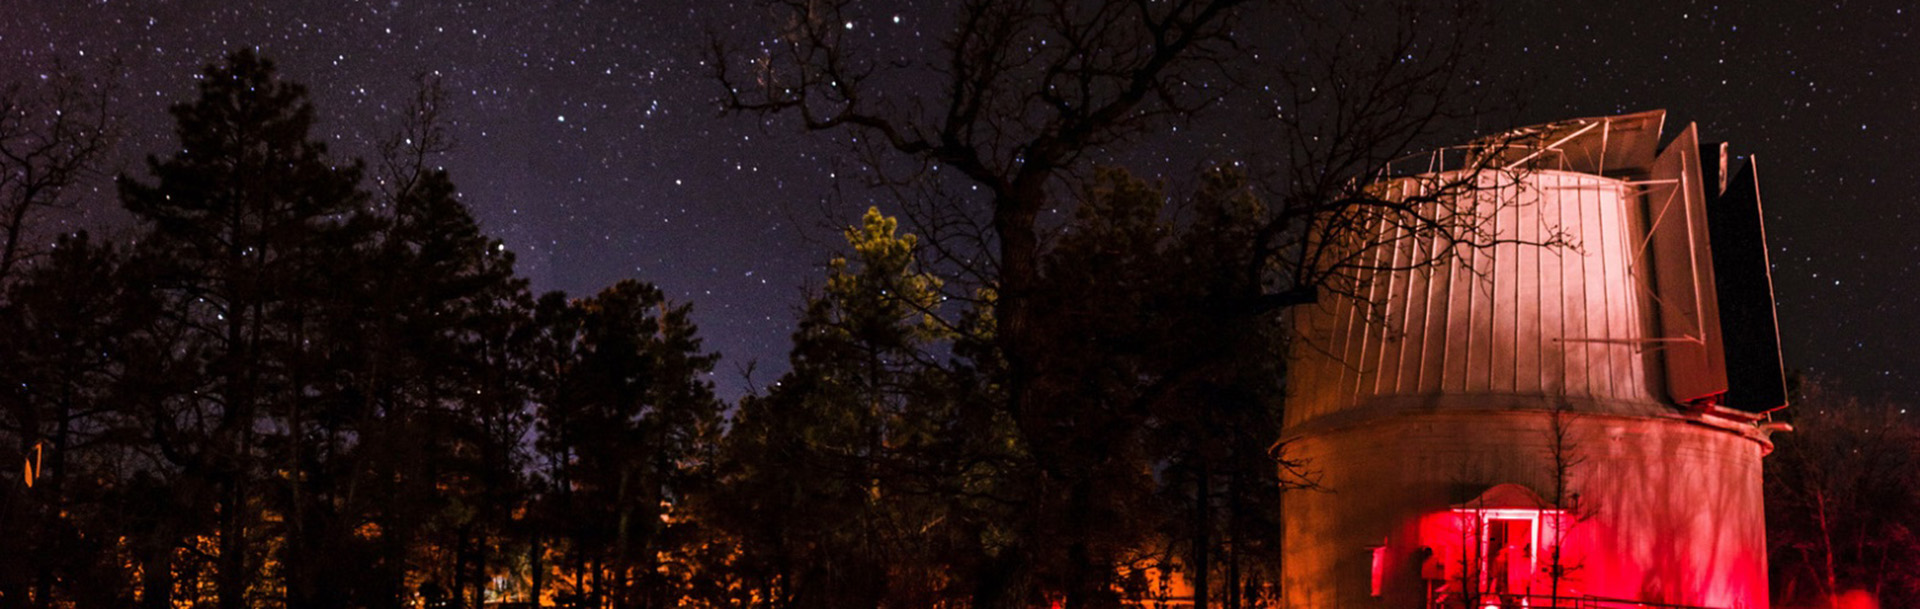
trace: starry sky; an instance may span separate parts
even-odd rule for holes
[[[11,3],[0,17],[0,83],[37,78],[55,62],[84,68],[117,57],[117,103],[129,126],[113,164],[138,171],[138,158],[173,145],[166,105],[192,98],[194,74],[232,49],[257,46],[288,78],[308,84],[323,121],[316,129],[339,156],[372,156],[372,144],[391,130],[418,74],[435,74],[447,88],[457,148],[443,160],[484,226],[519,255],[519,271],[539,289],[586,295],[627,276],[656,283],[677,299],[692,302],[708,348],[725,356],[713,379],[729,400],[779,375],[800,299],[839,242],[835,223],[852,222],[869,203],[887,207],[886,194],[853,183],[860,164],[833,138],[799,134],[790,122],[720,115],[707,55],[708,32],[738,38],[767,14],[750,3],[690,0],[560,1],[291,0],[282,2],[195,0],[49,0]],[[1497,7],[1489,60],[1495,79],[1525,92],[1520,124],[1666,107],[1669,131],[1697,121],[1705,139],[1731,141],[1735,154],[1758,156],[1786,361],[1860,394],[1910,400],[1920,394],[1920,342],[1912,316],[1920,311],[1920,65],[1915,10],[1894,2],[1724,2],[1618,0],[1609,2],[1510,2]],[[852,26],[910,55],[938,43],[940,1],[901,1]],[[1197,129],[1130,154],[1178,167],[1225,158],[1257,145],[1232,128]],[[110,188],[81,193],[81,209],[53,219],[62,226],[101,229],[117,222]]]

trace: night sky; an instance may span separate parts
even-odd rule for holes
[[[288,78],[308,84],[323,119],[315,135],[329,139],[337,156],[373,156],[371,143],[390,131],[418,73],[438,73],[450,95],[457,148],[444,161],[485,228],[519,254],[519,269],[537,288],[586,295],[627,276],[655,282],[678,300],[691,301],[708,348],[725,356],[713,379],[728,399],[748,390],[740,371],[757,359],[753,385],[765,385],[781,372],[797,306],[840,239],[831,224],[852,222],[862,208],[886,198],[842,180],[859,166],[833,138],[798,134],[790,122],[719,116],[706,56],[707,31],[726,32],[764,18],[752,4],[667,0],[589,3],[542,0],[463,2],[293,0],[281,2],[47,0],[10,2],[0,18],[0,83],[36,78],[55,60],[86,67],[109,55],[122,61],[119,104],[131,134],[113,163],[139,171],[138,158],[174,145],[166,105],[193,97],[193,75],[234,48],[256,45]],[[1521,123],[1667,108],[1669,133],[1697,121],[1705,139],[1731,141],[1736,155],[1758,155],[1786,360],[1859,394],[1909,399],[1920,389],[1920,349],[1911,316],[1920,306],[1920,54],[1915,11],[1896,2],[1760,3],[1620,0],[1594,3],[1502,2],[1491,60],[1498,81],[1526,88]],[[1229,157],[1251,145],[1231,129],[1198,130],[1170,139],[1145,155],[1178,166]],[[939,21],[922,2],[899,2],[899,9],[853,27],[907,47],[935,45]],[[55,219],[65,227],[111,231],[119,215],[104,181],[78,212]]]

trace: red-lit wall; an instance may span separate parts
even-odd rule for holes
[[[1542,492],[1550,501],[1555,478],[1548,450],[1551,420],[1545,411],[1475,409],[1465,404],[1451,404],[1304,437],[1289,447],[1291,456],[1308,459],[1320,473],[1325,492],[1291,492],[1286,497],[1284,592],[1289,607],[1421,607],[1427,591],[1419,564],[1424,546],[1446,556],[1460,542],[1450,523],[1451,509],[1497,483],[1514,482]],[[1744,434],[1681,418],[1586,414],[1565,418],[1570,445],[1579,460],[1566,480],[1585,504],[1567,534],[1567,589],[1594,596],[1712,607],[1766,607],[1767,593],[1760,468],[1761,444]],[[1382,597],[1370,596],[1371,546],[1386,545]]]

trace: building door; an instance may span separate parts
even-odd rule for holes
[[[1496,595],[1511,595],[1526,594],[1533,564],[1532,545],[1534,534],[1532,519],[1489,518],[1486,522],[1482,570],[1485,592]]]

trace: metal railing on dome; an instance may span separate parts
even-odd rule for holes
[[[1375,181],[1404,177],[1433,174],[1469,168],[1475,160],[1484,160],[1484,156],[1493,153],[1493,149],[1486,145],[1462,145],[1445,147],[1398,157],[1383,164],[1375,177]],[[1516,164],[1523,164],[1532,169],[1565,169],[1568,164],[1564,150],[1527,144],[1507,144],[1500,147],[1501,150],[1518,151],[1530,151],[1534,153],[1526,156]],[[1510,169],[1497,164],[1486,168],[1490,170]]]
[[[1717,609],[1712,607],[1593,596],[1502,594],[1487,593],[1478,595],[1470,605],[1455,592],[1438,592],[1428,599],[1427,609]]]

